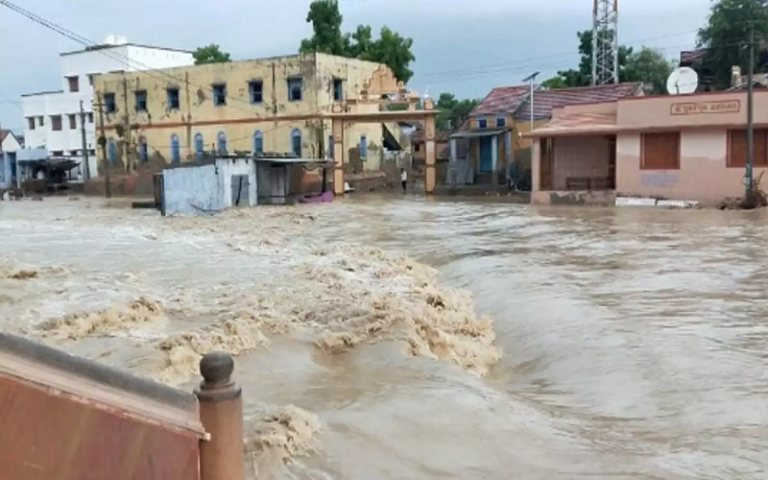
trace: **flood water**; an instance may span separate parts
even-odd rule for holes
[[[247,472],[260,478],[331,479],[768,479],[768,279],[768,216],[761,212],[673,211],[633,209],[548,209],[496,203],[427,200],[423,198],[367,196],[326,205],[240,210],[202,219],[161,218],[154,212],[105,207],[97,200],[0,203],[0,328],[190,391],[201,353],[222,349],[236,355],[236,379],[245,389]]]

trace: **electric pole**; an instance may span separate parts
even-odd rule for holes
[[[753,81],[755,49],[754,23],[750,22],[749,27],[749,49],[748,47],[749,56],[747,78],[747,146],[746,179],[746,195],[749,196],[753,186],[754,145],[754,130],[753,107],[754,88]]]
[[[106,146],[107,142],[105,132],[104,110],[103,112],[104,105],[101,93],[98,93],[98,102],[94,104],[94,108],[98,108],[99,113],[100,133],[98,141],[101,150],[104,168],[104,176],[105,198],[111,198],[110,169],[109,160],[107,157],[107,151]]]
[[[84,110],[84,105],[82,99],[80,102],[80,114],[81,128],[82,154],[84,169],[84,173],[83,177],[86,182],[90,179],[89,158],[86,131],[85,127],[86,123],[86,116]]]

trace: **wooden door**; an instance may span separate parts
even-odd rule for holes
[[[553,138],[542,138],[540,141],[540,179],[539,190],[543,191],[552,190],[553,188],[554,152],[555,147]]]

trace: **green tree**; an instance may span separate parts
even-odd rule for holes
[[[700,70],[712,74],[711,83],[716,90],[727,88],[730,84],[732,67],[738,64],[746,74],[748,69],[749,57],[747,46],[749,42],[749,25],[754,27],[755,38],[757,42],[768,40],[768,0],[717,0],[712,7],[707,25],[698,31],[698,46],[707,49]],[[768,63],[768,59],[761,49],[756,49],[755,72],[764,71]]]
[[[223,63],[231,61],[230,54],[221,51],[220,46],[215,44],[211,44],[206,46],[197,48],[195,52],[193,52],[193,57],[195,61],[195,65],[214,63]]]
[[[397,79],[406,83],[413,75],[413,71],[408,67],[416,59],[412,52],[413,40],[402,36],[387,27],[380,29],[379,38],[374,38],[371,27],[367,25],[359,25],[353,33],[342,34],[342,27],[343,18],[340,12],[337,0],[313,0],[305,21],[312,24],[313,32],[312,37],[302,40],[299,51],[304,54],[318,52],[355,58],[382,63],[390,67]]]
[[[652,88],[652,93],[657,94],[665,94],[667,79],[674,68],[673,63],[665,57],[660,50],[644,47],[639,51],[631,53],[627,58],[626,64],[622,71],[622,80],[631,82],[640,81]]]
[[[591,29],[586,31],[577,32],[579,43],[578,51],[580,55],[578,69],[571,69],[558,72],[556,76],[544,81],[542,85],[548,88],[559,88],[589,86],[592,82],[592,57],[593,45],[592,47],[593,33]],[[624,46],[619,46],[618,58],[619,64],[619,77],[623,82],[623,71],[626,67],[628,58],[633,52],[632,48]],[[608,30],[605,35],[612,36],[613,32]]]
[[[470,99],[458,100],[452,93],[441,93],[438,98],[434,108],[440,111],[436,117],[435,124],[437,128],[442,130],[459,128],[468,117],[470,112],[480,103],[481,99]]]

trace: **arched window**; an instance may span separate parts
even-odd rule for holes
[[[204,139],[202,134],[198,132],[195,136],[195,152],[197,157],[202,157],[204,153]]]
[[[295,129],[292,131],[291,138],[292,152],[295,156],[300,158],[302,155],[302,137],[300,129]]]
[[[172,164],[179,164],[181,160],[180,145],[179,139],[178,135],[174,134],[171,137],[171,156]]]
[[[263,135],[261,131],[257,130],[253,136],[253,151],[254,155],[263,155],[264,151]]]
[[[217,138],[217,149],[219,154],[226,154],[227,152],[227,137],[225,133],[226,132],[219,132]]]
[[[117,144],[114,140],[110,140],[108,146],[108,158],[109,162],[114,164],[117,160],[118,152]]]
[[[367,150],[368,146],[367,141],[367,137],[363,134],[360,138],[360,146],[359,144],[360,152],[360,158],[364,160],[367,158]]]
[[[139,141],[139,153],[140,159],[142,163],[146,163],[148,160],[148,147],[146,139],[142,136]]]

